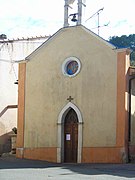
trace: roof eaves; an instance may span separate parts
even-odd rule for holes
[[[116,51],[119,52],[125,52],[125,50],[127,54],[130,54],[132,50],[129,48],[117,48]]]
[[[113,49],[114,49],[118,48],[103,38],[92,31],[86,27],[82,25],[81,25],[83,28],[84,29],[94,36],[94,37],[98,39],[104,43],[108,46]]]
[[[60,29],[51,36],[44,42],[36,49],[24,59],[27,61],[28,61],[41,49],[44,45],[49,43],[52,39],[54,39],[57,35],[58,34],[64,29],[62,28]]]

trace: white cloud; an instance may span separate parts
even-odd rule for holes
[[[5,33],[9,37],[17,37],[39,35],[46,35],[55,33],[57,30],[63,26],[64,17],[64,0],[57,0],[59,1],[53,0],[25,0],[21,1],[15,0],[0,0],[2,6],[0,15],[1,23],[0,34]],[[110,36],[116,35],[121,36],[119,35],[127,34],[126,35],[135,33],[134,12],[135,0],[125,0],[123,3],[123,0],[115,0],[111,1],[105,0],[96,0],[92,1],[90,0],[86,0],[86,7],[83,12],[83,24],[90,29],[96,33],[97,33],[98,20],[96,15],[87,22],[84,21],[87,19],[93,14],[103,7],[105,9],[99,14],[100,19],[99,20],[100,26],[103,26],[109,22],[109,26],[100,28],[100,36],[106,39]],[[69,11],[73,12],[72,13],[76,12],[77,8]],[[76,0],[74,4],[78,4]]]

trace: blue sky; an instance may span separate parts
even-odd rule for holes
[[[0,28],[0,34],[4,33],[9,38],[18,38],[25,37],[51,35],[56,32],[59,28],[63,27],[64,15],[64,0],[22,0],[24,1],[16,0],[0,0],[1,5],[0,16],[1,25]],[[118,36],[131,34],[135,34],[135,23],[134,14],[135,4],[135,0],[94,0],[84,0],[86,4],[86,8],[83,8],[83,20],[82,24],[93,31],[93,32],[98,33],[97,25],[98,19],[96,15],[90,19],[86,22],[87,19],[100,9],[104,7],[104,10],[100,12],[99,19],[100,26],[102,26],[99,30],[100,36],[107,39],[111,36],[117,35]],[[70,10],[70,13],[76,13],[76,6],[77,0],[76,0],[72,6],[74,8]],[[108,24],[108,26],[104,26],[104,25]]]

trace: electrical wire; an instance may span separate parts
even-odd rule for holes
[[[4,59],[0,59],[1,62],[11,63],[11,61],[9,60]],[[17,62],[13,60],[12,62],[16,63]]]
[[[12,60],[0,59],[1,62],[12,63],[20,63],[21,61],[25,61],[25,58],[24,60],[20,59],[22,60],[14,60],[10,61]]]

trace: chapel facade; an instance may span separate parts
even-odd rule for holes
[[[129,93],[128,92],[129,64],[129,49],[118,49],[113,46],[82,26],[75,26],[60,29],[59,31],[29,56],[25,61],[20,63],[19,68],[19,91],[18,114],[18,126],[17,157],[35,159],[40,159],[55,162],[97,162],[106,162],[119,163],[127,160],[128,152],[128,102]]]
[[[135,152],[135,128],[134,123],[135,118],[134,102],[135,104],[134,93],[135,84],[134,79],[135,69],[130,67],[130,49],[118,49],[79,23],[75,26],[69,28],[67,20],[65,17],[65,27],[61,29],[57,32],[23,61],[19,65],[19,79],[18,83],[19,87],[18,106],[18,123],[17,146],[17,157],[22,158],[45,160],[50,162],[97,163],[123,163],[128,162],[131,157],[134,158]]]

